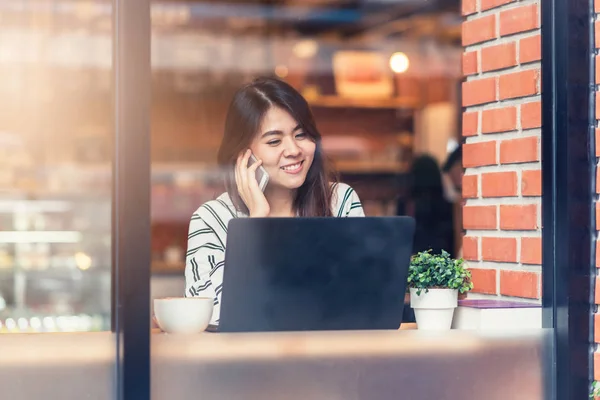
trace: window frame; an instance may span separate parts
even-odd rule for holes
[[[547,399],[588,398],[592,376],[593,315],[595,271],[595,263],[594,182],[595,171],[594,136],[595,127],[593,53],[593,1],[545,0],[539,2],[541,8],[542,76],[542,127],[541,144],[542,168],[542,279],[543,327],[551,329],[551,351],[544,366],[550,379],[546,383]]]
[[[112,0],[113,66],[113,96],[114,117],[112,236],[112,300],[111,304],[112,330],[116,335],[116,398],[120,400],[151,399],[150,347],[151,321],[150,293],[151,231],[150,210],[151,160],[150,156],[151,36],[150,0]]]

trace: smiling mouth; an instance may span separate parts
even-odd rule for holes
[[[303,160],[294,164],[286,165],[287,166],[280,167],[283,171],[287,173],[294,174],[298,173],[302,170],[303,166],[304,160]]]

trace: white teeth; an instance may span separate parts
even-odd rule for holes
[[[294,170],[298,168],[301,164],[301,162],[298,162],[298,163],[291,165],[286,166],[281,168],[285,170]]]

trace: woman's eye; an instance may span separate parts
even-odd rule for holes
[[[296,136],[296,138],[298,138],[302,139],[306,137],[306,134],[302,132],[303,133],[298,133]]]
[[[273,146],[278,145],[280,141],[278,140],[272,140],[268,142],[267,143],[267,144]]]

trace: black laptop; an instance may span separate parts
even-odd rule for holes
[[[278,331],[398,329],[402,320],[406,282],[413,242],[414,220],[409,217],[367,217],[361,218],[241,218],[229,222],[219,328],[219,332],[255,332]]]

